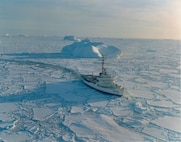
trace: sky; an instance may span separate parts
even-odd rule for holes
[[[128,38],[140,38],[163,39],[181,39],[181,0],[0,0],[0,35],[7,33],[14,35],[22,34],[33,35],[56,35],[60,36],[69,35],[74,35],[78,37],[105,37]]]

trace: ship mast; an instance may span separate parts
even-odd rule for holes
[[[105,69],[104,68],[104,55],[102,53],[102,73],[103,73]]]

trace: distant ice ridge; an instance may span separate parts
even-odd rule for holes
[[[102,54],[106,57],[115,57],[120,55],[121,54],[121,50],[116,47],[109,45],[107,45],[102,42],[92,42],[88,39],[84,39],[84,40],[79,41],[67,46],[63,47],[62,52],[62,53],[67,55],[67,56],[79,58],[98,58],[102,56]]]

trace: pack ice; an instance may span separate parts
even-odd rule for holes
[[[24,37],[14,36],[6,37],[0,36],[0,141],[5,142],[22,142],[26,141],[39,142],[48,142],[52,141],[57,142],[113,142],[117,141],[124,142],[177,142],[181,141],[181,93],[180,82],[181,78],[180,61],[180,51],[181,49],[179,40],[160,40],[138,39],[121,39],[93,38],[89,40],[75,41],[66,41],[61,37]],[[79,74],[97,74],[101,71],[99,57],[102,52],[107,55],[105,62],[105,66],[108,72],[114,76],[117,83],[123,85],[126,90],[122,97],[105,94],[92,89],[85,85],[79,78]],[[120,54],[121,50],[121,58],[107,58],[111,55],[116,56]]]

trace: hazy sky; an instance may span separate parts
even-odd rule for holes
[[[14,34],[43,35],[61,35],[59,36],[70,35],[92,37],[107,37],[130,38],[159,38],[163,39],[167,38],[172,39],[181,39],[181,0],[0,0],[0,35],[7,33],[14,35]]]

